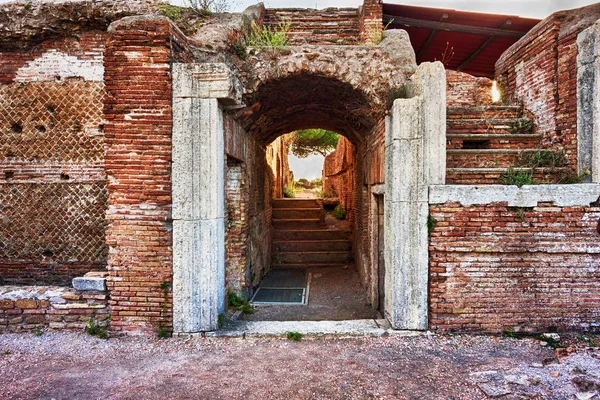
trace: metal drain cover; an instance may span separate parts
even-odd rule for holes
[[[299,304],[297,305],[305,304],[305,288],[277,288],[259,287],[252,299],[250,303],[257,304]]]

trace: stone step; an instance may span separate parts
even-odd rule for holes
[[[479,133],[486,134],[527,134],[532,132],[527,132],[522,129],[517,129],[512,127],[516,120],[517,119],[447,119],[446,127],[447,129],[447,134],[455,134],[466,133],[475,134]]]
[[[348,240],[351,235],[349,231],[345,231],[334,229],[315,229],[297,230],[293,229],[291,230],[273,229],[273,241],[289,241],[334,240]]]
[[[272,260],[273,264],[281,265],[290,264],[345,264],[350,262],[352,258],[351,252],[347,251],[323,251],[321,252],[286,252],[276,253],[272,255]]]
[[[447,110],[447,119],[478,119],[501,118],[518,118],[522,116],[523,112],[521,106],[511,106],[489,105],[484,106],[466,107],[449,107]]]
[[[540,146],[542,135],[534,134],[500,134],[478,133],[475,134],[469,133],[447,134],[447,149],[510,149],[537,148]]]
[[[312,252],[335,251],[351,251],[351,242],[348,240],[300,240],[298,241],[273,241],[273,253],[294,252]]]
[[[297,219],[295,220],[304,219],[320,219],[324,216],[321,208],[273,208],[272,215],[273,219]]]
[[[499,180],[500,176],[506,172],[507,168],[448,168],[446,176],[446,184],[474,185],[491,184],[501,184]],[[558,173],[563,173],[567,171],[568,167],[554,168],[527,168],[515,167],[513,171],[521,171],[528,172],[533,171],[533,178],[537,183],[548,182],[552,182]]]
[[[320,205],[317,199],[306,199],[283,198],[279,199],[274,199],[272,204],[273,208],[295,209],[304,208],[320,208]]]
[[[527,153],[540,151],[534,148],[532,149],[447,149],[447,168],[501,168],[505,169],[512,165],[518,165],[518,162],[523,153]]]
[[[299,230],[314,230],[327,227],[321,219],[272,219],[272,226],[276,229]]]

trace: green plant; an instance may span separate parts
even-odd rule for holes
[[[175,6],[168,3],[158,3],[157,6],[159,13],[175,22],[179,21],[184,17],[183,8],[178,6]]]
[[[168,328],[163,325],[162,319],[167,312],[168,311],[169,293],[171,287],[171,283],[167,281],[163,281],[160,285],[161,290],[163,295],[163,300],[161,303],[161,307],[160,314],[161,320],[158,325],[157,337],[162,338],[166,338],[171,336],[171,332]]]
[[[594,339],[583,335],[581,335],[577,337],[579,340],[584,342],[585,343],[590,347],[597,347],[596,342]]]
[[[339,135],[335,132],[323,129],[307,129],[295,131],[289,136],[291,147],[291,152],[296,156],[300,158],[305,158],[314,154],[319,154],[325,157],[336,149],[339,139]]]
[[[301,340],[303,336],[302,333],[301,333],[294,331],[287,331],[286,333],[287,339],[294,341],[299,341]]]
[[[534,123],[532,120],[524,118],[518,118],[509,122],[508,127],[509,130],[514,133],[529,133],[533,131],[534,127]]]
[[[12,353],[11,350],[8,349],[3,351],[4,355],[10,355]]]
[[[438,223],[438,220],[430,215],[429,214],[427,221],[428,234],[431,235],[433,232]]]
[[[339,220],[344,220],[346,216],[346,213],[344,207],[340,204],[338,204],[333,211],[332,214],[333,217]]]
[[[171,333],[167,328],[160,324],[159,329],[157,332],[157,336],[162,339],[170,337]]]
[[[267,48],[277,51],[289,45],[289,40],[288,35],[291,23],[288,20],[283,22],[279,23],[277,27],[271,29],[268,25],[259,26],[253,21],[247,34],[246,33],[245,42],[246,46],[261,48]]]
[[[516,185],[517,187],[521,187],[525,185],[535,185],[536,183],[533,178],[533,171],[528,171],[516,170],[510,165],[506,172],[502,173],[499,178],[500,183],[506,185]]]
[[[107,339],[108,335],[106,329],[97,325],[92,316],[89,320],[88,325],[88,329],[87,327],[86,332],[90,335],[95,336],[101,339]]]
[[[225,320],[225,315],[222,313],[221,312],[218,316],[218,325],[219,329],[223,327]]]
[[[379,44],[383,39],[383,32],[385,32],[393,21],[392,19],[381,29],[379,29],[379,25],[375,26],[370,25],[366,26],[366,30],[363,35],[363,39],[366,44],[374,45],[375,46]]]
[[[29,10],[31,8],[32,4],[30,2],[26,2],[28,3],[23,4],[23,7],[27,10]]]
[[[522,222],[526,221],[525,220],[525,213],[523,208],[517,208],[516,212],[517,214],[517,218]]]
[[[285,198],[293,198],[296,196],[295,189],[289,186],[284,186],[283,190],[283,194]]]
[[[503,336],[509,338],[522,339],[527,336],[527,334],[518,332],[515,332],[514,329],[510,328],[503,330],[502,333]]]
[[[45,332],[41,329],[37,329],[37,330],[33,332],[33,334],[34,336],[39,337],[43,335],[44,333]]]
[[[567,161],[565,153],[562,151],[555,151],[538,149],[534,152],[521,152],[517,161],[517,165],[521,167],[538,168],[559,168],[567,165]]]
[[[247,300],[245,300],[235,293],[233,292],[228,292],[227,296],[228,298],[228,306],[233,309],[241,311],[245,314],[254,314],[254,309]]]

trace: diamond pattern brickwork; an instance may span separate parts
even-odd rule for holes
[[[20,83],[0,86],[0,161],[28,160],[32,162],[47,161],[69,161],[76,162],[101,161],[103,157],[104,136],[103,131],[103,109],[104,87],[100,82],[66,81],[64,82],[42,82]]]

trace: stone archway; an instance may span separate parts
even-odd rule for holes
[[[303,123],[309,115],[323,128],[329,123],[346,135],[360,142],[362,134],[375,127],[377,118],[383,118],[390,103],[389,93],[402,85],[410,98],[395,101],[385,127],[385,165],[386,175],[385,206],[386,266],[386,314],[396,329],[427,329],[427,246],[428,184],[443,183],[445,170],[445,73],[442,64],[424,65],[408,80],[415,63],[396,65],[398,58],[377,47],[317,48],[307,47],[267,60],[257,57],[243,68],[241,81],[225,64],[174,64],[173,69],[173,109],[174,117],[173,140],[173,303],[174,332],[188,333],[212,330],[218,328],[218,316],[224,309],[224,184],[223,105],[238,104],[232,108],[249,135],[259,135],[265,142],[287,131],[315,126],[315,122]],[[286,105],[272,98],[281,88],[302,86],[303,79],[320,81],[326,89],[320,92],[299,94]],[[359,93],[346,103],[330,105],[336,92],[343,99],[346,93]],[[335,57],[336,52],[352,52],[343,58]]]

